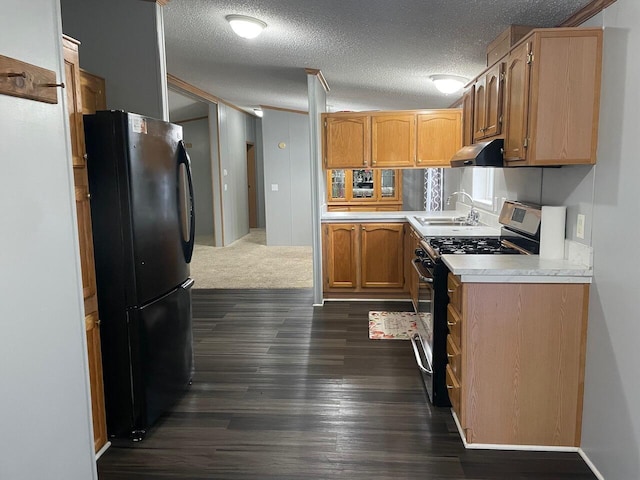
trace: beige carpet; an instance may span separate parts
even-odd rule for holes
[[[251,229],[250,233],[226,247],[214,247],[206,244],[197,238],[191,265],[191,276],[195,281],[195,288],[312,288],[312,247],[266,246],[266,231],[262,229]]]

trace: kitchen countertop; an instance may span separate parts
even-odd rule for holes
[[[413,211],[356,212],[326,212],[322,214],[321,221],[325,223],[356,222],[360,223],[373,222],[409,222],[412,227],[420,234],[425,237],[468,236],[474,236],[478,237],[489,236],[500,236],[500,228],[490,227],[485,225],[473,226],[422,226],[419,222],[415,220],[415,217],[446,218],[466,216],[467,212],[450,210],[437,212]]]
[[[591,283],[593,272],[588,266],[574,263],[564,259],[553,260],[541,258],[537,255],[456,255],[448,254],[441,257],[443,261],[452,273],[461,277],[462,282],[489,283]]]
[[[462,282],[492,283],[591,283],[593,272],[589,266],[576,263],[563,259],[558,260],[542,259],[537,255],[454,255],[450,254],[440,257],[452,273],[461,277]],[[357,212],[323,212],[321,219],[323,223],[356,222],[360,223],[373,222],[408,222],[419,233],[425,237],[466,236],[500,236],[500,228],[483,225],[475,226],[422,226],[414,217],[440,218],[465,216],[466,212],[449,210],[440,212],[410,211]]]

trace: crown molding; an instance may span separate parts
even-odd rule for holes
[[[223,104],[243,113],[247,114],[251,114],[251,113],[233,104],[207,92],[173,75],[168,73],[167,78],[168,85],[169,85],[198,98],[205,101],[216,104]]]
[[[156,3],[161,6],[165,6],[172,0],[142,0],[145,1],[155,3]]]
[[[269,109],[270,110],[282,111],[286,112],[299,114],[308,115],[308,112],[306,111],[291,109],[272,106],[266,105],[260,105],[260,108],[263,110]]]
[[[592,1],[563,21],[558,27],[575,27],[580,25],[589,19],[596,15],[615,2],[617,0],[592,0]]]
[[[330,90],[329,86],[324,76],[321,71],[322,70],[310,68],[305,68],[305,72],[309,75],[314,75],[316,76],[326,92],[329,92]]]

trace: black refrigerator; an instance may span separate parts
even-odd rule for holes
[[[192,328],[190,263],[194,241],[194,210],[190,163],[182,138],[182,126],[121,111],[101,111],[91,115],[84,115],[84,120],[99,309],[107,428],[109,437],[142,440],[150,426],[178,400],[190,383],[193,372]]]

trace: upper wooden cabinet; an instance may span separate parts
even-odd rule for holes
[[[473,109],[475,93],[475,86],[471,85],[463,94],[462,103],[462,140],[463,146],[467,146],[473,144],[473,135],[474,131],[473,126]]]
[[[602,29],[570,28],[536,30],[511,51],[507,59],[506,86],[506,100],[505,163],[510,166],[549,166],[575,164],[594,164],[596,159],[602,54]]]
[[[486,71],[475,83],[474,88],[475,92],[474,101],[474,113],[473,117],[474,125],[473,136],[474,142],[496,136],[500,135],[503,117],[502,116],[504,64],[501,62],[496,64]]]
[[[411,167],[415,165],[416,147],[416,115],[412,113],[398,114],[385,112],[387,113],[372,114],[371,118],[372,130],[372,166],[379,167]]]
[[[402,171],[398,169],[336,169],[327,171],[327,211],[354,211],[401,210],[402,204]]]
[[[456,109],[346,113],[324,114],[323,149],[324,167],[328,169],[355,168],[369,167],[378,168],[448,167],[451,156],[462,146],[461,109]]]
[[[366,167],[370,165],[371,145],[371,115],[353,114],[334,116],[324,115],[324,158],[325,168],[333,168]]]
[[[463,98],[463,132],[473,131],[473,142],[503,136],[505,166],[556,166],[576,164],[595,164],[596,158],[602,55],[602,30],[595,28],[551,28],[534,30],[524,37],[497,63],[478,76],[472,87]],[[465,146],[469,135],[465,134]]]
[[[417,115],[417,149],[416,166],[423,167],[436,167],[449,166],[449,160],[462,146],[462,118],[460,110],[436,110]]]
[[[72,165],[75,167],[86,167],[85,145],[80,80],[79,58],[78,49],[78,42],[68,37],[64,37],[63,42],[66,85],[65,89],[67,100],[67,108],[69,116],[69,122],[72,152]]]
[[[95,75],[81,69],[80,72],[81,99],[82,105],[82,114],[91,114],[101,110],[106,110],[106,101],[105,82],[104,78]]]

